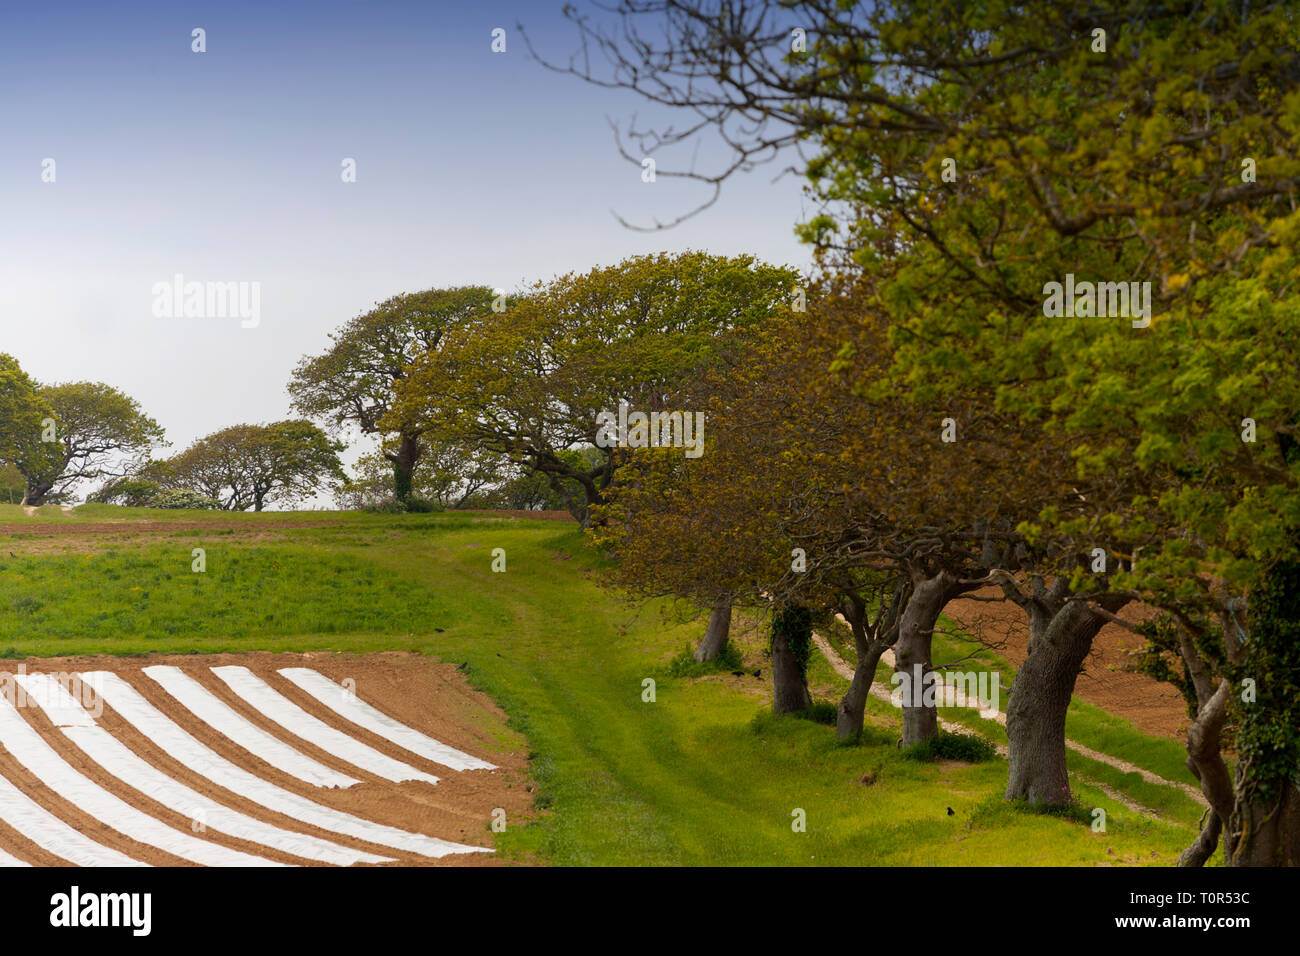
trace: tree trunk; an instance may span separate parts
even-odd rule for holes
[[[694,661],[703,662],[717,658],[727,643],[732,614],[732,606],[730,600],[720,600],[715,604],[705,633],[695,649]]]
[[[773,710],[776,715],[801,712],[807,709],[811,702],[803,670],[791,646],[787,632],[780,628],[773,628],[771,651],[774,687]]]
[[[48,495],[53,488],[53,484],[44,482],[29,482],[25,488],[21,504],[27,506],[40,506],[44,504]]]
[[[1106,621],[1080,601],[1067,601],[1049,618],[1047,613],[1030,613],[1031,631],[1028,656],[1015,677],[1008,704],[1006,725],[1009,745],[1009,780],[1005,795],[1007,800],[1023,798],[1030,803],[1058,806],[1068,803],[1070,795],[1065,752],[1065,717],[1078,675],[1095,636]]]
[[[859,651],[858,662],[852,681],[838,708],[836,727],[837,740],[845,741],[860,739],[864,724],[865,706],[880,658],[887,647],[883,641],[873,641],[868,646],[865,653]]]
[[[1248,801],[1238,800],[1232,823],[1235,847],[1228,860],[1229,866],[1256,866],[1275,867],[1300,865],[1300,788],[1290,782],[1282,790],[1280,799],[1272,803],[1255,800]]]
[[[412,493],[413,471],[421,453],[416,436],[402,435],[396,454],[390,456],[394,469],[394,492],[395,500],[404,503],[409,501]]]
[[[931,670],[931,647],[933,630],[944,607],[959,590],[956,579],[944,570],[935,576],[917,581],[899,622],[899,633],[895,648],[895,673],[905,675],[902,687],[907,691],[903,696],[902,719],[902,745],[909,746],[926,740],[938,733],[937,713],[933,703],[926,707],[923,698],[923,686],[918,685],[917,677],[922,677]]]
[[[1295,728],[1300,725],[1300,701],[1294,691],[1300,670],[1300,562],[1287,560],[1271,564],[1249,596],[1249,637],[1242,633],[1230,603],[1223,611],[1225,652],[1234,666],[1234,690],[1243,676],[1255,677],[1257,696],[1238,707],[1236,742],[1239,758],[1235,770],[1233,812],[1225,827],[1225,856],[1230,866],[1300,866],[1300,789],[1297,785],[1300,749],[1295,742]],[[1290,530],[1293,545],[1300,545],[1300,528]]]
[[[1196,841],[1181,854],[1178,862],[1179,866],[1201,866],[1217,848],[1224,823],[1231,820],[1235,799],[1231,775],[1221,753],[1221,734],[1226,718],[1226,703],[1232,687],[1229,681],[1222,679],[1212,693],[1207,693],[1210,684],[1201,659],[1192,642],[1184,638],[1182,642],[1182,653],[1194,682],[1199,704],[1197,715],[1186,734],[1187,765],[1199,782],[1201,790],[1210,805],[1212,818],[1201,831]],[[1225,856],[1231,859],[1233,847],[1230,840],[1225,843]]]
[[[1176,865],[1180,867],[1201,867],[1210,859],[1218,845],[1222,828],[1222,823],[1216,811],[1210,810],[1204,825],[1196,840],[1180,854]]]

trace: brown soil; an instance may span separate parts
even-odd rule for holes
[[[1097,635],[1075,687],[1075,696],[1129,722],[1145,733],[1183,740],[1189,722],[1184,700],[1173,686],[1121,669],[1130,661],[1129,652],[1142,646],[1143,638],[1116,624],[1107,624]],[[1009,601],[982,601],[965,598],[950,603],[944,612],[968,633],[985,643],[1018,668],[1026,658],[1029,635],[1028,624],[1024,611]],[[1153,616],[1154,610],[1144,605],[1131,604],[1119,613],[1122,618],[1135,623]],[[1001,590],[993,588],[974,593],[971,597],[1001,597]]]
[[[455,666],[399,651],[365,655],[327,653],[279,654],[259,653],[212,655],[150,655],[132,658],[88,656],[23,660],[26,673],[107,670],[118,674],[174,721],[224,757],[260,777],[321,804],[372,821],[465,844],[491,847],[493,810],[503,808],[507,826],[521,824],[533,815],[524,740],[505,728],[505,716],[485,695],[470,688]],[[158,663],[178,666],[263,729],[315,759],[363,782],[346,790],[317,787],[275,770],[198,720],[139,670]],[[396,783],[371,775],[295,737],[241,702],[208,668],[228,664],[244,665],[315,717],[396,759],[441,778],[436,786],[421,782]],[[283,666],[308,666],[337,682],[353,679],[357,696],[394,718],[449,745],[494,763],[498,769],[460,772],[432,763],[346,721],[276,673]],[[395,859],[394,865],[494,865],[497,858],[488,854],[458,854],[435,860],[322,830],[275,813],[190,771],[146,739],[106,705],[98,722],[142,758],[177,780],[223,805],[290,830]],[[143,861],[159,865],[188,865],[161,851],[135,843],[50,792],[8,754],[0,750],[0,772],[39,803],[97,841]],[[38,707],[26,706],[19,711],[70,764],[109,791],[168,824],[190,832],[194,822],[163,807],[108,774],[57,731]],[[34,843],[0,823],[0,849],[35,865],[62,863]],[[200,835],[216,843],[281,862],[318,865],[207,829]]]
[[[0,524],[0,535],[23,537],[61,537],[179,533],[193,531],[227,531],[235,533],[251,533],[270,530],[291,530],[349,526],[347,522],[300,522],[269,519],[265,521],[238,523],[227,522],[181,521],[61,522],[10,524]]]
[[[220,520],[136,521],[125,520],[101,522],[57,521],[34,523],[16,523],[0,524],[0,536],[27,537],[34,538],[121,535],[160,535],[198,531],[249,534],[272,531],[289,531],[335,527],[352,527],[351,522],[331,521],[310,522],[280,519],[265,513],[257,522],[233,522]],[[489,520],[515,518],[569,522],[577,520],[568,512],[561,510],[538,511],[526,510],[475,510],[463,512],[472,516],[484,516]]]

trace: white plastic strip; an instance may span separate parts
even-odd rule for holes
[[[68,738],[89,757],[124,783],[167,807],[200,823],[207,828],[317,862],[343,865],[388,862],[392,859],[348,848],[314,837],[285,830],[222,805],[165,774],[134,753],[104,728],[97,725],[75,698],[49,674],[18,675],[16,679],[32,700],[37,701]]]
[[[348,788],[361,782],[314,760],[255,725],[177,667],[157,665],[144,668],[143,672],[161,686],[197,717],[257,757],[281,771],[314,786]]]
[[[363,728],[433,762],[458,770],[496,769],[494,765],[464,753],[395,720],[363,701],[354,693],[311,669],[305,668],[282,668],[279,673],[330,709]]]
[[[219,666],[210,669],[241,698],[264,715],[290,732],[329,753],[375,775],[394,782],[414,780],[437,784],[438,778],[394,759],[343,732],[337,730],[306,711],[271,687],[244,666]]]
[[[493,852],[488,848],[463,845],[375,823],[321,805],[261,779],[228,761],[199,741],[158,710],[120,677],[109,672],[93,672],[82,676],[96,682],[104,701],[143,735],[159,746],[178,762],[215,783],[273,811],[319,828],[376,844],[435,858],[456,853]]]
[[[91,840],[37,803],[16,787],[6,778],[0,775],[0,819],[32,841],[62,859],[80,866],[128,866],[135,867],[148,865]]]
[[[28,867],[32,865],[23,861],[1,850],[0,851],[0,868],[11,867]]]
[[[212,866],[276,866],[280,864],[218,845],[173,828],[123,801],[84,776],[62,758],[24,719],[13,704],[0,695],[0,745],[52,791],[108,826],[132,839],[194,863]]]

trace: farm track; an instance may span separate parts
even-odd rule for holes
[[[1138,773],[1146,782],[1177,788],[1199,804],[1208,807],[1208,802],[1200,791],[1184,783],[1166,779],[1128,762],[1067,739],[1066,746],[1084,756],[1126,773]],[[855,669],[842,658],[824,636],[814,633],[812,641],[837,675],[851,682]],[[1109,797],[1132,811],[1154,819],[1160,818],[1156,812],[1140,805],[1101,782],[1084,778],[1088,784],[1101,790]],[[892,693],[874,681],[869,692],[879,699],[889,701]],[[968,732],[968,727],[939,718],[939,725],[948,732]],[[888,666],[893,666],[893,651],[886,651],[881,660]],[[998,756],[1008,757],[1008,748],[1002,744],[996,744]],[[1005,714],[999,712],[992,719],[1005,727]]]

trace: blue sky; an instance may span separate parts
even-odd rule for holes
[[[41,381],[99,380],[131,393],[166,429],[175,449],[224,425],[288,417],[286,381],[300,355],[324,348],[327,332],[377,301],[402,291],[473,283],[502,288],[647,252],[693,248],[728,254],[744,252],[807,270],[810,255],[793,237],[793,224],[810,213],[799,181],[770,166],[730,182],[718,204],[672,231],[642,234],[619,225],[611,209],[634,221],[670,220],[706,197],[703,186],[661,178],[651,185],[617,152],[607,120],[654,120],[652,107],[631,93],[603,90],[546,70],[530,58],[515,23],[521,22],[543,54],[563,61],[577,46],[577,34],[556,3],[98,3],[5,6],[0,20],[0,295],[0,345]],[[165,319],[151,314],[152,286],[178,273],[188,280],[261,283],[261,320],[257,328],[241,328],[238,319]],[[506,53],[491,52],[492,29],[506,29]],[[191,30],[205,29],[207,52],[191,52]],[[357,182],[341,182],[341,162],[356,159]],[[42,161],[54,159],[56,182],[41,182]],[[699,162],[719,156],[706,140]]]

